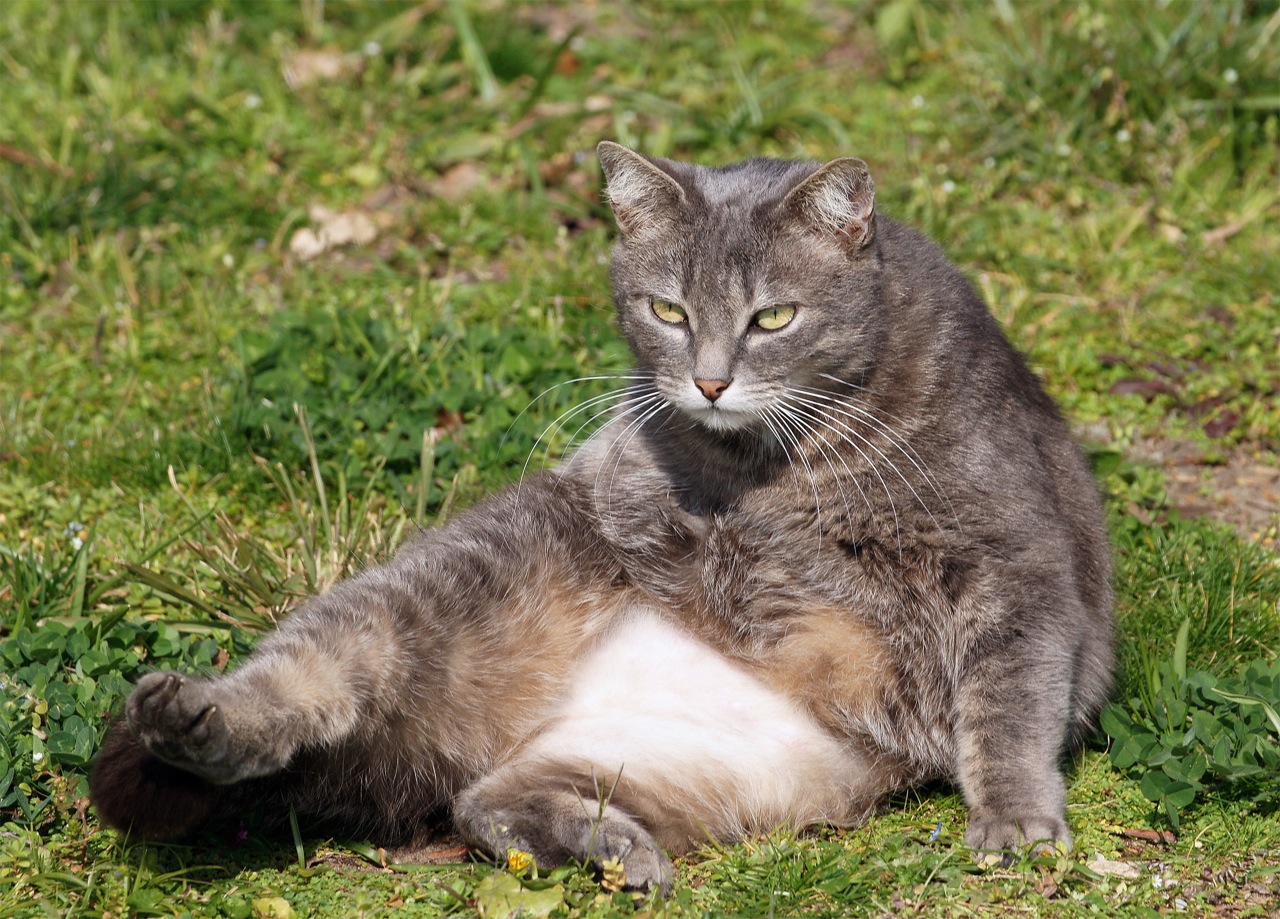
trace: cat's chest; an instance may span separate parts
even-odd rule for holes
[[[783,505],[767,499],[701,515],[701,544],[693,572],[699,592],[729,615],[770,618],[800,596],[868,612],[879,610],[891,618],[902,605],[939,605],[953,548],[946,533],[932,523],[901,515],[896,518],[854,509],[822,514],[810,508]]]

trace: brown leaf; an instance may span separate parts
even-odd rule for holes
[[[1134,502],[1130,502],[1126,509],[1128,513],[1136,519],[1144,526],[1151,527],[1155,522],[1155,520],[1149,513]]]
[[[1157,361],[1152,361],[1145,364],[1145,368],[1161,376],[1175,380],[1180,379],[1186,374],[1183,370],[1175,365]]]
[[[1193,418],[1201,418],[1220,406],[1228,400],[1230,396],[1224,395],[1219,395],[1201,400],[1188,407],[1186,412]]]
[[[1203,426],[1203,430],[1209,437],[1216,438],[1224,436],[1234,429],[1241,420],[1241,416],[1238,412],[1228,409],[1221,412]]]
[[[1122,837],[1137,839],[1162,845],[1174,845],[1177,840],[1177,835],[1171,831],[1144,829],[1135,829],[1123,828],[1118,831]]]
[[[360,67],[362,62],[359,55],[346,53],[334,48],[305,49],[295,52],[286,59],[283,66],[283,74],[288,85],[294,89],[322,81],[330,81],[355,71]]]
[[[1059,886],[1056,879],[1047,869],[1041,868],[1039,876],[1034,884],[1035,889],[1040,895],[1046,899],[1051,899],[1059,892]]]
[[[429,183],[430,190],[437,195],[448,200],[454,200],[462,197],[486,182],[486,177],[482,171],[475,163],[464,161],[451,166],[437,179]]]
[[[1131,378],[1126,378],[1113,383],[1108,392],[1113,395],[1140,395],[1150,402],[1157,395],[1163,394],[1176,397],[1178,393],[1177,388],[1168,382],[1157,380],[1146,380]]]
[[[435,429],[441,433],[448,433],[459,427],[463,426],[465,422],[461,413],[457,411],[452,411],[442,407],[437,412],[435,419]]]
[[[1220,304],[1216,304],[1206,308],[1205,315],[1211,320],[1229,330],[1233,328],[1235,324],[1235,318],[1226,306]]]
[[[581,63],[580,58],[570,49],[566,48],[558,55],[554,65],[554,70],[557,75],[564,76],[569,76],[574,74],[580,69]]]

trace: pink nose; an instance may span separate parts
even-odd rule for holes
[[[731,381],[695,379],[694,383],[702,393],[709,401],[714,402],[718,399],[729,386]]]

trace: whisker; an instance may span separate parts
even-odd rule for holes
[[[652,382],[653,374],[633,373],[602,374],[585,376],[562,381],[546,388],[531,399],[512,421],[502,439],[503,444],[520,420],[537,402],[552,392],[569,385],[586,382],[609,380],[624,380],[644,382]]]
[[[797,386],[798,390],[835,401],[841,406],[861,413],[867,421],[874,424],[887,435],[900,436],[892,426],[877,416],[882,416],[903,426],[907,424],[903,419],[881,408],[873,408],[857,401],[848,401],[836,400],[833,394],[827,391]],[[852,388],[859,392],[865,391],[865,387],[846,382],[827,374],[822,374],[823,377]],[[919,457],[909,445],[904,442],[897,445],[906,452],[911,452],[918,460]]]
[[[772,418],[775,408],[767,405],[761,413],[760,418],[766,427],[781,447],[784,456],[792,473],[794,482],[799,486],[799,479],[798,472],[790,452],[783,441],[782,435],[775,426]]]
[[[629,396],[613,407],[608,407],[594,414],[580,425],[570,436],[566,450],[572,449],[573,444],[581,432],[600,418],[625,406],[625,410],[622,414],[630,413],[637,407],[650,404],[651,400],[660,400],[661,396],[655,393],[637,390],[637,395],[633,397]],[[577,449],[581,450],[597,436],[617,420],[620,414],[597,430],[592,432]]]
[[[828,428],[861,456],[878,480],[884,493],[890,504],[895,522],[895,531],[901,555],[901,521],[892,492],[878,468],[877,464],[846,434],[821,417],[818,421]],[[797,404],[791,407],[802,410],[816,407],[821,412],[821,406],[815,406],[794,395],[786,394],[781,398],[794,400]],[[868,446],[875,449],[871,444],[846,425],[842,425],[852,434]],[[890,460],[881,453],[882,459],[898,472]]]
[[[546,426],[535,440],[522,467],[520,478],[522,482],[530,462],[539,445],[546,439],[547,443],[547,453],[544,457],[544,461],[549,457],[550,445],[550,439],[569,419],[602,403],[622,396],[631,391],[635,387],[627,386],[591,398],[562,413]]]
[[[636,420],[634,416],[646,413],[651,407],[662,404],[663,400],[660,394],[650,391],[643,392],[632,398],[626,400],[613,410],[607,409],[599,413],[595,417],[614,411],[614,416],[587,437],[579,448],[571,455],[569,462],[582,453],[586,446],[614,425],[631,417],[632,422]],[[590,422],[585,422],[578,430],[586,426]],[[615,448],[611,445],[608,450],[609,453]]]
[[[778,412],[774,415],[780,429],[786,433],[787,438],[794,447],[797,457],[806,470],[814,496],[816,520],[818,529],[818,550],[820,551],[823,532],[821,504],[821,499],[815,475],[792,425],[788,413]]]
[[[854,403],[840,402],[829,402],[832,398],[831,394],[796,386],[794,391],[818,398],[822,401],[822,411],[841,415],[855,421],[862,421],[875,427],[893,447],[899,450],[921,476],[937,498],[947,506],[952,518],[959,524],[959,518],[949,497],[941,490],[917,452],[892,427],[875,417],[869,409]]]
[[[846,512],[846,521],[851,527],[854,518],[842,480],[831,460],[833,454],[846,471],[848,478],[859,491],[869,510],[871,510],[871,505],[861,485],[843,457],[827,440],[826,436],[814,429],[810,419],[790,406],[784,406],[785,411],[789,414],[795,425],[802,428],[811,438],[818,448],[819,452],[832,474],[832,480],[840,496]]]
[[[607,461],[609,454],[616,450],[617,454],[610,476],[609,484],[605,494],[607,504],[611,507],[612,493],[618,471],[625,454],[625,449],[650,419],[668,405],[665,399],[656,393],[651,396],[653,401],[650,407],[635,418],[609,448],[604,459]],[[593,492],[598,494],[599,477],[606,463],[602,462],[593,483]]]

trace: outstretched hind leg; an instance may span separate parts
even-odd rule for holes
[[[607,800],[609,788],[601,788],[587,797],[566,784],[566,777],[556,778],[540,772],[524,775],[509,766],[477,782],[460,795],[454,805],[454,819],[459,830],[468,842],[502,860],[514,849],[531,854],[540,866],[550,867],[574,860],[600,868],[607,862],[616,861],[622,864],[626,887],[640,890],[659,889],[665,894],[672,882],[672,863],[640,821]]]

